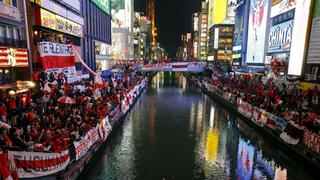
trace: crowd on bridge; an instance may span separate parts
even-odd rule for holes
[[[242,74],[228,73],[218,64],[214,64],[207,68],[207,72],[206,75],[201,77],[202,81],[207,82],[215,87],[218,91],[231,93],[234,97],[242,99],[255,107],[257,107],[289,121],[293,122],[300,127],[305,128],[315,133],[320,133],[320,103],[319,105],[320,92],[319,88],[315,86],[309,89],[305,89],[299,88],[297,83],[293,80],[280,78],[267,78],[263,76],[248,74]]]
[[[110,73],[110,81],[105,81],[100,78],[95,79],[91,78],[71,83],[67,83],[66,73],[52,73],[48,74],[44,72],[37,74],[37,86],[26,93],[14,95],[10,97],[2,97],[0,105],[0,152],[5,152],[9,150],[15,150],[49,152],[60,152],[66,149],[97,125],[97,123],[116,107],[121,104],[122,101],[127,98],[126,93],[136,86],[144,76],[139,72],[131,70],[127,65],[120,77]]]

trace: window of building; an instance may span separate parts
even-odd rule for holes
[[[6,27],[2,25],[0,25],[0,41],[2,44],[5,40],[6,34]]]
[[[15,28],[11,27],[6,28],[8,29],[7,36],[7,38],[12,39],[14,38],[14,29]]]
[[[14,38],[15,40],[19,40],[20,38],[20,33],[19,29],[15,28],[14,29]]]

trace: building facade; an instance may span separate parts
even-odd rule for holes
[[[85,62],[91,69],[100,71],[107,70],[109,67],[111,56],[110,46],[111,44],[111,20],[110,1],[88,0],[81,0],[82,5],[81,8],[81,13],[84,19],[84,37],[82,41],[82,57]],[[84,70],[84,68],[81,69]]]
[[[4,1],[0,0],[0,85],[7,85],[9,84],[16,85],[17,81],[26,80],[31,80],[31,65],[29,61],[30,60],[29,56],[30,52],[28,46],[28,35],[26,26],[25,9],[25,1],[9,0]]]

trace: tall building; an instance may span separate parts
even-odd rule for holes
[[[237,4],[235,0],[209,0],[208,5],[208,35],[209,33],[208,42],[208,60],[213,60],[221,62],[230,63],[232,59],[233,38],[234,28],[235,9]]]
[[[151,29],[150,24],[148,21],[147,17],[142,14],[143,13],[135,12],[134,17],[134,25],[133,29],[134,37],[133,44],[134,42],[134,59],[137,60],[147,60],[148,58],[150,46],[150,40],[148,34],[148,33]]]
[[[208,8],[208,3],[206,2],[202,2],[202,9],[200,14],[199,15],[199,21],[198,26],[199,24],[198,30],[199,28],[198,35],[199,33],[198,38],[198,58],[201,60],[207,60],[207,41],[208,31],[207,27],[208,21],[208,12],[207,14]]]
[[[28,37],[26,23],[25,12],[25,1],[8,0],[4,1],[0,1],[0,86],[9,85],[16,86],[19,80],[31,80],[30,69],[30,65],[28,54],[29,50],[28,49]]]
[[[157,34],[156,30],[157,30],[155,22],[155,0],[147,0],[147,17],[151,22],[151,39],[152,53],[151,58],[153,59],[157,59],[157,55],[156,50],[157,46],[157,42],[156,38]]]
[[[133,33],[134,14],[133,9],[133,0],[111,0],[111,4],[112,24],[112,49],[113,59],[116,60],[132,60],[134,57]]]
[[[90,0],[81,0],[82,5],[81,6],[81,14],[83,17],[85,22],[84,27],[84,37],[82,41],[81,48],[82,56],[86,64],[92,69],[96,71],[101,71],[109,69],[110,63],[111,58],[112,58],[110,50],[111,42],[111,20],[110,1]],[[82,69],[84,69],[82,65]],[[71,1],[74,2],[74,0]]]

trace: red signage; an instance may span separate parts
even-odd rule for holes
[[[0,47],[0,67],[28,67],[28,56],[27,49],[17,48]]]

